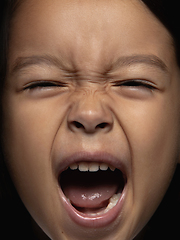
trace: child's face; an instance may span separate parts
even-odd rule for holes
[[[171,37],[165,28],[144,5],[141,1],[129,0],[98,1],[94,0],[79,1],[65,0],[28,0],[23,2],[17,11],[12,25],[10,37],[9,66],[4,94],[4,140],[8,166],[13,180],[21,198],[34,219],[53,240],[68,239],[78,240],[93,239],[112,239],[131,240],[144,227],[160,203],[169,185],[178,161],[179,135],[179,102],[180,80]],[[115,171],[79,172],[87,169],[87,164],[91,170],[97,171],[98,165],[104,166],[111,166],[120,169]],[[108,211],[104,211],[108,204],[113,194],[119,199],[117,204]],[[63,171],[75,163],[80,163],[80,170]]]

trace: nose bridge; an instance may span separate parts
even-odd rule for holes
[[[113,123],[113,119],[112,114],[106,103],[105,98],[106,98],[104,94],[94,90],[94,91],[90,89],[86,91],[81,93],[78,93],[78,97],[74,100],[69,113],[68,118],[68,124],[71,130],[76,131],[82,131],[92,133],[99,131],[100,129],[105,131],[105,129],[109,131],[112,127]]]

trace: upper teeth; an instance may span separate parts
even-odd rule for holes
[[[88,172],[86,171],[92,172],[96,172],[100,170],[106,171],[108,168],[113,171],[115,170],[115,167],[109,165],[105,163],[88,162],[82,162],[80,163],[74,163],[70,165],[70,169],[72,170],[76,170],[77,169],[82,172]]]

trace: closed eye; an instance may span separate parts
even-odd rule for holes
[[[114,86],[119,86],[138,88],[145,88],[153,90],[156,89],[155,85],[152,83],[145,80],[125,80],[123,81],[119,81],[115,83],[114,82]]]
[[[34,81],[29,83],[24,86],[24,90],[28,90],[26,89],[32,90],[38,88],[45,88],[60,87],[65,87],[66,85],[67,84],[57,81],[49,81],[42,80],[38,81]]]

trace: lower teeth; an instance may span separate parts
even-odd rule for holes
[[[95,216],[100,215],[106,213],[114,207],[115,207],[119,200],[121,196],[121,193],[117,193],[119,194],[115,194],[110,198],[109,203],[105,210],[101,211],[101,212],[89,214],[92,216]]]
[[[121,193],[117,193],[119,194],[115,194],[111,197],[108,205],[104,211],[105,214],[107,212],[115,206],[116,206],[116,203],[117,205],[119,198],[120,200]]]

